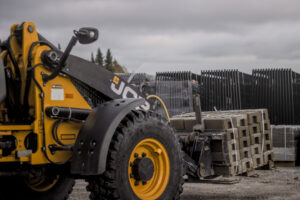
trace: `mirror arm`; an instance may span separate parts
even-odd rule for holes
[[[43,83],[45,86],[47,82],[55,78],[64,67],[65,67],[67,58],[69,57],[71,51],[76,44],[78,40],[77,37],[73,36],[70,41],[66,49],[62,55],[59,61],[59,63],[58,65],[52,73],[53,74],[48,75],[46,74],[42,74],[43,82]]]

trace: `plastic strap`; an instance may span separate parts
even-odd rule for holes
[[[261,147],[262,151],[262,155],[263,155],[264,149],[264,141],[265,135],[264,135],[265,133],[265,129],[264,124],[265,126],[264,119],[263,110],[261,110],[262,118],[262,131],[263,129],[262,134],[262,149]]]
[[[237,144],[235,134],[233,121],[232,117],[230,117],[232,129],[234,138],[235,146],[236,161],[236,163],[238,167],[236,167],[236,173],[237,173],[239,165],[238,164],[238,159],[237,155],[238,157],[237,150]]]

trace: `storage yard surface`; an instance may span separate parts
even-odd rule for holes
[[[300,200],[300,167],[292,168],[285,168],[281,167],[273,170],[257,170],[258,177],[246,177],[240,176],[234,177],[240,179],[240,182],[236,184],[220,184],[198,183],[185,183],[184,188],[184,192],[180,200]],[[83,181],[77,181],[77,183],[75,186],[70,198],[72,200],[88,200],[88,194],[85,189],[86,183]]]

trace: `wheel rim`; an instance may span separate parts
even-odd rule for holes
[[[59,179],[59,175],[52,177],[45,177],[33,178],[25,180],[25,182],[29,188],[33,190],[33,191],[40,192],[45,192],[51,189],[55,186]]]
[[[168,185],[170,174],[170,162],[168,154],[166,150],[162,144],[155,139],[149,138],[143,140],[137,144],[131,154],[128,166],[128,176],[131,187],[136,196],[144,200],[152,199],[156,199],[160,197],[163,193]],[[141,164],[137,164],[142,160],[148,161],[143,163],[149,163],[149,160],[151,160],[153,165],[153,172],[150,167],[150,169],[145,169],[144,172],[148,172],[148,177],[139,177],[136,169],[141,168]],[[141,171],[143,172],[143,169],[138,169]]]

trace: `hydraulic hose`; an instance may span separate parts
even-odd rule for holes
[[[164,109],[166,116],[167,119],[169,123],[170,121],[170,119],[169,114],[164,102],[159,96],[155,95],[148,95],[146,98],[147,100],[152,98],[156,99],[160,102]]]

